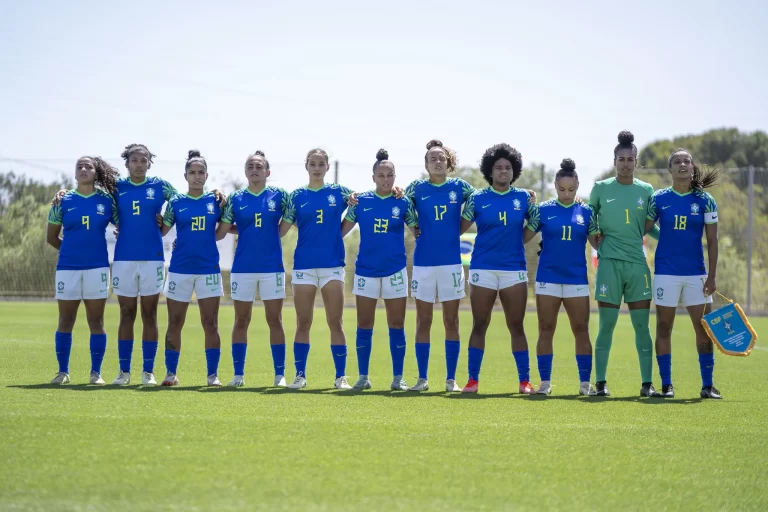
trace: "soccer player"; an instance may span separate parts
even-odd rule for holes
[[[649,231],[657,221],[661,228],[658,246],[655,255],[654,300],[656,304],[657,316],[656,356],[662,383],[661,397],[674,397],[671,373],[671,337],[677,306],[681,299],[683,306],[687,309],[694,328],[702,381],[701,397],[717,399],[723,398],[713,384],[714,353],[713,346],[700,321],[705,313],[711,310],[711,295],[716,289],[716,273],[718,257],[717,206],[711,195],[703,190],[714,184],[718,177],[717,171],[702,173],[689,151],[681,148],[674,150],[669,157],[668,168],[673,180],[672,186],[656,192],[650,199],[645,229]],[[706,232],[709,267],[707,273],[701,241]]]
[[[524,243],[524,229],[526,221],[534,223],[535,205],[529,203],[530,196],[528,191],[511,186],[522,173],[522,157],[519,151],[507,144],[497,144],[485,151],[480,164],[481,173],[490,186],[474,192],[469,198],[462,215],[461,232],[465,232],[473,223],[477,224],[477,232],[470,265],[470,281],[472,285],[470,293],[473,321],[468,350],[469,379],[462,391],[466,393],[477,393],[479,377],[485,346],[485,339],[496,298],[500,298],[511,337],[511,347],[518,371],[520,393],[531,394],[536,393],[529,381],[529,359],[528,346],[523,324],[527,303],[528,287]],[[536,234],[530,231],[529,240]]]
[[[527,239],[537,232],[542,234],[541,249],[536,276],[536,301],[539,335],[537,345],[537,361],[541,381],[537,394],[551,394],[551,378],[553,354],[553,340],[561,304],[565,307],[576,343],[576,359],[580,382],[579,394],[584,395],[594,395],[595,391],[590,382],[592,367],[592,347],[589,334],[590,301],[585,248],[587,241],[597,249],[598,229],[596,216],[590,207],[576,200],[579,182],[575,163],[570,159],[564,159],[555,177],[555,186],[557,198],[540,204],[528,225]]]
[[[598,250],[598,263],[595,294],[599,309],[599,327],[595,347],[596,390],[598,396],[609,396],[606,375],[613,334],[619,315],[619,309],[623,298],[628,306],[635,335],[635,344],[639,359],[642,385],[640,395],[645,397],[658,396],[652,384],[653,348],[649,327],[649,314],[651,295],[651,278],[643,248],[643,237],[649,199],[653,193],[653,186],[634,177],[634,173],[637,162],[637,147],[633,144],[634,136],[631,132],[623,131],[618,134],[618,144],[614,150],[614,165],[618,176],[596,182],[592,190],[589,203],[597,216],[599,228],[603,238]]]
[[[101,158],[84,156],[77,161],[75,172],[76,188],[66,193],[50,211],[48,217],[47,242],[59,251],[56,275],[56,292],[59,314],[58,325],[55,337],[55,347],[59,370],[50,384],[69,384],[69,360],[72,342],[72,333],[81,300],[84,304],[90,332],[91,370],[89,383],[99,385],[106,384],[101,376],[101,367],[107,343],[107,337],[103,323],[104,310],[109,288],[109,264],[105,231],[110,222],[117,225],[117,209],[114,198],[115,184],[118,172]],[[64,239],[60,238],[63,227]]]
[[[187,193],[174,196],[167,204],[161,231],[163,237],[176,225],[176,247],[172,254],[168,275],[165,282],[164,293],[167,299],[168,323],[165,341],[165,359],[167,374],[161,386],[178,386],[177,369],[181,346],[181,331],[184,324],[189,303],[194,292],[198,303],[205,340],[205,351],[207,363],[207,386],[222,386],[217,374],[220,355],[220,339],[218,331],[218,314],[220,298],[223,294],[219,262],[219,255],[216,241],[222,239],[230,229],[230,224],[219,222],[221,215],[220,205],[212,192],[206,193],[203,188],[208,177],[207,163],[198,150],[190,150],[185,166],[185,177],[189,185]]]
[[[358,195],[358,206],[350,206],[342,226],[342,238],[358,223],[360,231],[360,247],[356,263],[353,292],[356,296],[357,322],[356,344],[359,374],[359,379],[353,388],[360,390],[369,389],[371,385],[368,375],[376,308],[379,297],[383,298],[386,310],[393,370],[392,390],[407,390],[408,386],[403,379],[403,371],[406,343],[404,325],[409,282],[406,267],[406,254],[404,240],[404,231],[406,226],[412,229],[416,224],[416,216],[413,204],[407,197],[397,198],[392,194],[395,178],[395,167],[386,150],[382,149],[376,153],[376,161],[373,165],[373,180],[376,186],[375,190]]]
[[[283,189],[267,185],[267,178],[271,175],[269,162],[262,151],[257,151],[246,158],[245,173],[248,183],[247,188],[231,193],[221,222],[233,225],[239,234],[231,275],[231,295],[234,301],[235,319],[232,332],[232,355],[234,367],[234,379],[227,385],[237,387],[244,386],[244,370],[248,337],[248,328],[251,321],[253,302],[258,296],[264,304],[266,321],[270,332],[270,345],[275,373],[274,386],[285,387],[285,336],[281,315],[285,293],[285,274],[282,257],[281,237],[291,226],[282,219],[288,212],[288,192]]]

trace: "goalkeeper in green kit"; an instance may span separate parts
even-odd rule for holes
[[[623,297],[629,308],[631,321],[635,332],[635,342],[639,360],[642,383],[640,395],[647,397],[660,396],[652,386],[653,346],[649,326],[652,278],[643,249],[643,238],[648,201],[654,192],[652,185],[633,177],[637,161],[637,147],[633,144],[634,134],[623,130],[618,136],[619,143],[614,150],[614,163],[617,173],[616,177],[596,182],[591,194],[589,204],[596,212],[603,239],[598,251],[598,262],[595,293],[599,308],[599,328],[595,345],[596,394],[602,396],[610,396],[606,381],[606,373],[613,335]],[[658,228],[649,234],[658,240]]]

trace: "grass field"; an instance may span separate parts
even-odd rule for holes
[[[57,314],[55,303],[0,303],[0,510],[283,510],[495,510],[499,509],[636,510],[671,509],[704,510],[767,510],[768,498],[765,470],[768,465],[768,352],[758,348],[748,359],[716,356],[715,382],[727,399],[707,402],[698,398],[700,382],[692,329],[684,316],[675,329],[673,362],[676,400],[638,399],[639,374],[629,318],[619,319],[609,371],[612,398],[580,397],[572,340],[563,316],[556,340],[552,397],[526,397],[511,393],[516,387],[516,373],[502,316],[493,318],[478,396],[447,395],[443,392],[444,362],[442,341],[433,345],[431,364],[432,391],[422,394],[388,392],[391,373],[384,313],[379,311],[371,368],[374,389],[363,393],[332,391],[333,370],[322,310],[317,310],[308,370],[309,388],[295,392],[271,389],[272,367],[262,310],[255,308],[246,371],[246,389],[206,389],[202,337],[194,305],[190,310],[179,371],[182,386],[174,389],[86,385],[89,367],[88,340],[83,310],[76,328],[70,370],[73,384],[58,389],[45,385],[54,375],[56,366],[53,342]],[[106,318],[110,338],[103,374],[109,383],[117,372],[116,333],[118,307],[109,303]],[[229,336],[233,313],[231,306],[222,308],[222,381],[232,376]],[[412,344],[416,313],[409,311],[406,377],[412,385],[416,370]],[[461,312],[462,349],[459,381],[466,378],[466,346],[471,320],[468,312]],[[532,346],[536,337],[535,315],[529,314],[525,323]],[[350,343],[348,374],[357,375],[354,343]],[[284,315],[289,340],[293,332],[294,312],[287,308]],[[346,333],[354,333],[354,310],[345,311]],[[134,380],[140,375],[140,345],[134,351]],[[753,320],[758,333],[768,333],[768,319]],[[165,373],[161,348],[156,369],[159,379]],[[532,381],[539,383],[532,354]],[[433,340],[441,340],[442,327],[435,328]],[[161,308],[161,331],[165,325],[165,309]],[[290,347],[286,366],[293,367]]]

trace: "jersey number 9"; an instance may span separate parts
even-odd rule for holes
[[[134,200],[132,203],[133,215],[140,215],[140,211],[139,200]]]
[[[373,229],[374,233],[387,233],[388,227],[388,219],[381,219],[377,218],[376,217],[375,222]]]
[[[82,225],[85,225],[87,230],[89,230],[89,216],[82,216]]]
[[[191,230],[194,231],[205,231],[205,223],[206,219],[205,216],[195,216],[197,217],[192,217],[192,225]]]

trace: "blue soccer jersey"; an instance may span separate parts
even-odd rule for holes
[[[118,224],[117,209],[114,198],[105,191],[97,189],[93,193],[87,196],[82,195],[75,190],[71,190],[64,195],[58,205],[51,208],[48,217],[49,223],[63,226],[63,238],[59,252],[57,270],[83,270],[106,267],[109,265],[106,237],[106,230],[109,223]]]
[[[538,205],[528,224],[528,229],[542,233],[542,249],[539,260],[536,277],[536,282],[570,285],[588,284],[586,253],[585,247],[589,236],[598,233],[597,215],[587,204],[573,203],[567,206],[555,200],[549,200]]]
[[[473,192],[469,198],[463,212],[463,218],[475,222],[478,229],[470,262],[470,269],[506,271],[521,271],[526,270],[525,252],[523,234],[525,223],[535,211],[535,205],[529,205],[529,195],[527,191],[512,187],[507,192],[501,193],[490,187]]]
[[[313,189],[305,186],[293,191],[290,195],[288,211],[284,217],[286,222],[295,223],[299,231],[297,245],[294,256],[294,270],[343,267],[345,263],[345,252],[340,227],[349,197],[353,191],[337,184],[327,184],[319,189]]]
[[[169,272],[181,274],[215,274],[220,272],[218,248],[216,244],[216,236],[217,224],[221,216],[221,209],[213,193],[208,192],[197,198],[184,194],[178,194],[169,200],[164,217],[164,225],[169,226],[176,225],[176,247],[172,254]]]
[[[289,207],[289,197],[285,190],[272,186],[268,186],[256,195],[246,188],[235,192],[229,196],[225,210],[222,216],[222,222],[236,225],[238,229],[238,239],[232,269],[232,273],[271,273],[284,272],[279,226],[281,218],[285,216]]]
[[[166,181],[156,177],[148,177],[142,183],[136,184],[128,178],[118,179],[116,185],[116,196],[120,230],[115,249],[115,261],[164,261],[162,238],[155,216],[161,212],[163,204],[177,193],[173,186]]]
[[[356,274],[363,277],[377,278],[390,276],[406,268],[406,254],[404,240],[405,226],[415,226],[417,221],[413,203],[406,197],[397,200],[392,194],[385,196],[380,196],[371,191],[359,194],[359,205],[349,207],[346,219],[359,225],[360,233],[360,245],[356,263]]]
[[[660,230],[658,245],[655,254],[655,275],[698,276],[707,274],[704,259],[702,240],[705,224],[717,224],[718,217],[717,206],[711,195],[703,191],[697,190],[681,195],[670,187],[655,192],[649,201],[647,218],[658,222]]]
[[[414,257],[414,266],[434,266],[461,264],[460,243],[460,229],[462,205],[475,190],[470,184],[459,178],[448,178],[444,183],[437,185],[425,179],[416,180],[407,187],[405,194],[414,203],[418,218],[420,235],[416,242]]]

